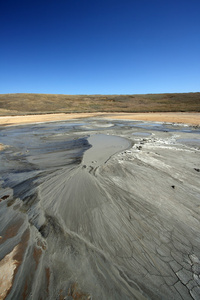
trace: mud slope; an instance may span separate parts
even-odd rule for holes
[[[200,222],[200,132],[198,128],[168,124],[133,121],[107,121],[93,118],[81,122],[62,122],[1,128],[0,133],[0,142],[2,146],[0,153],[1,186],[0,197],[0,299],[177,299],[200,299],[200,238],[199,234]]]

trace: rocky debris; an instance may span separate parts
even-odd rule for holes
[[[138,151],[139,150],[142,150],[142,146],[137,146]]]
[[[5,195],[0,198],[0,202],[9,198],[9,195]]]

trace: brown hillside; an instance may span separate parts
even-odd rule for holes
[[[92,112],[167,112],[200,112],[200,93],[177,93],[172,94],[158,94],[136,95],[65,95],[43,94],[0,94],[0,116],[11,115],[17,115],[49,113],[69,113]]]

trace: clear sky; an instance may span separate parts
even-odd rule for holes
[[[136,94],[174,92],[200,92],[200,0],[70,0],[0,0],[0,93],[20,93],[24,92],[37,93],[82,94]]]

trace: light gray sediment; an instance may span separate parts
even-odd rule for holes
[[[15,246],[23,242],[24,232],[28,229],[30,233],[28,244],[24,243],[20,265],[13,279],[12,287],[5,299],[102,299],[200,299],[200,238],[199,234],[200,222],[200,164],[199,131],[193,128],[183,128],[179,126],[133,122],[103,121],[92,119],[82,124],[58,123],[14,128],[10,129],[2,128],[0,135],[2,143],[8,145],[0,154],[1,165],[0,216],[0,261],[12,251]]]

